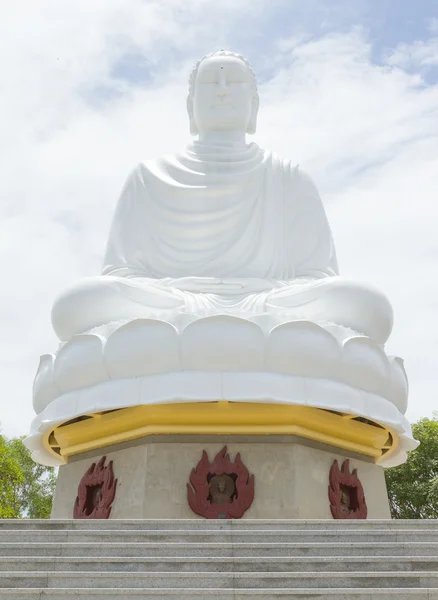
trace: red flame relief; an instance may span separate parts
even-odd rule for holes
[[[73,516],[76,519],[108,519],[111,512],[111,507],[115,497],[117,481],[114,477],[112,460],[105,468],[104,464],[107,456],[103,456],[97,464],[93,463],[82,478],[78,487],[78,495],[75,502]]]
[[[367,507],[363,487],[360,481],[356,469],[350,474],[349,460],[345,459],[340,470],[336,459],[330,470],[328,491],[331,513],[334,519],[367,519]]]
[[[190,484],[187,484],[189,505],[195,513],[208,519],[227,518],[241,518],[252,503],[254,498],[254,476],[250,474],[240,457],[240,453],[237,454],[233,463],[230,459],[226,445],[215,457],[212,463],[210,463],[206,451],[203,451],[202,458],[191,472],[190,477]],[[222,489],[228,488],[228,497],[224,498],[219,495],[214,496],[213,491],[214,480],[218,481],[221,477],[223,482],[229,482]],[[231,481],[231,489],[229,484]]]

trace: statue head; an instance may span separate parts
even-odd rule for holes
[[[192,71],[189,82],[189,93],[187,101],[187,106],[190,122],[190,131],[193,136],[206,131],[239,131],[250,134],[255,133],[259,103],[256,78],[255,74],[248,61],[242,56],[229,51],[222,50],[207,55],[197,62]]]

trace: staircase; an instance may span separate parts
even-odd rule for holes
[[[304,521],[196,520],[55,521],[0,520],[0,599],[17,600],[66,600],[70,599],[109,600],[178,600],[186,598],[220,600],[347,600],[438,600],[438,521]]]

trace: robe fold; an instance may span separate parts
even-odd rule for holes
[[[261,149],[254,143],[238,148],[207,146],[195,141],[180,154],[138,164],[124,186],[113,220],[104,262],[103,275],[186,282],[189,290],[191,278],[212,278],[236,280],[240,278],[287,282],[299,277],[319,278],[336,275],[338,271],[333,239],[320,197],[311,179],[296,166],[272,153]],[[184,282],[176,287],[184,288]]]

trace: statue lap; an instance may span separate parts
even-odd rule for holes
[[[67,340],[74,335],[114,321],[124,321],[137,318],[155,318],[157,314],[164,315],[173,311],[188,312],[198,309],[220,314],[225,312],[238,315],[242,301],[248,300],[246,304],[254,315],[270,313],[280,316],[283,311],[287,316],[286,320],[303,319],[335,323],[362,333],[383,344],[390,335],[393,319],[391,305],[383,294],[371,287],[356,283],[345,278],[337,276],[313,280],[282,282],[280,286],[265,292],[247,292],[235,294],[235,303],[229,289],[223,294],[218,293],[213,285],[205,292],[184,291],[165,282],[143,278],[127,278],[112,276],[101,276],[83,280],[77,283],[58,297],[52,311],[52,321],[55,331],[61,340]],[[221,308],[221,300],[226,300],[226,309]]]

